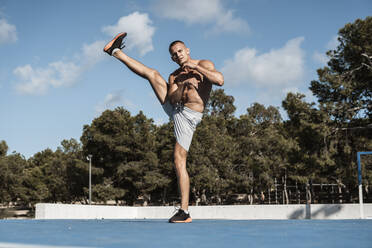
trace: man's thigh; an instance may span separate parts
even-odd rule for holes
[[[164,104],[166,100],[167,97],[168,85],[164,78],[158,73],[160,72],[155,71],[152,76],[148,78],[152,88],[153,88],[154,92],[158,99],[161,104]]]

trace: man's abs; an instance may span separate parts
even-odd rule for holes
[[[204,103],[195,87],[191,86],[186,86],[183,93],[182,99],[183,105],[195,111],[200,112],[202,113],[204,109]]]

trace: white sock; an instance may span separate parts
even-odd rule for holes
[[[116,49],[113,49],[111,56],[113,56],[115,52],[116,52],[121,50],[118,48],[114,48]]]
[[[186,214],[188,214],[190,213],[186,210],[182,209]]]

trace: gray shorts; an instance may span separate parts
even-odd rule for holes
[[[201,122],[203,114],[184,106],[173,106],[168,100],[162,107],[169,117],[173,120],[174,124],[174,133],[177,141],[187,152],[191,144],[192,138],[197,125]]]

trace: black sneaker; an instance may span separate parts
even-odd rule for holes
[[[174,216],[169,219],[169,223],[191,223],[192,221],[192,217],[191,219],[189,212],[187,215],[182,209],[178,209],[177,213]]]
[[[108,43],[104,48],[103,51],[109,54],[110,55],[112,55],[112,51],[116,48],[117,48],[121,49],[125,47],[123,43],[123,39],[126,37],[127,33],[125,32],[121,33],[119,33],[119,34],[115,36],[115,38]]]

